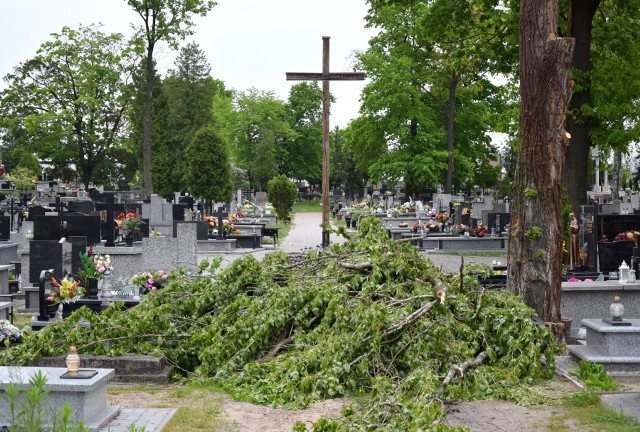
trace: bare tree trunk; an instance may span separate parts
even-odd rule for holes
[[[150,43],[147,47],[146,70],[147,80],[145,100],[145,109],[143,123],[143,171],[144,195],[148,197],[153,194],[152,171],[151,153],[152,143],[152,116],[151,112],[152,106],[153,92],[155,84],[155,77],[153,61],[153,53],[154,45]]]
[[[448,164],[445,189],[445,193],[450,194],[452,187],[452,182],[454,167],[453,153],[454,149],[454,127],[456,107],[456,91],[458,80],[456,73],[452,71],[449,83],[449,89],[447,108],[447,138]]]
[[[561,276],[562,268],[562,208],[561,203],[566,137],[564,126],[565,115],[570,96],[568,75],[574,44],[574,39],[557,37],[557,0],[522,0],[520,12],[520,86],[521,100],[520,123],[520,146],[514,184],[514,197],[510,230],[508,277],[509,289],[523,296],[526,304],[534,309],[542,320],[553,323],[560,323]],[[552,325],[554,331],[562,330],[562,325]]]
[[[575,214],[579,214],[579,205],[586,204],[587,198],[586,192],[588,187],[589,153],[591,142],[589,134],[591,119],[582,112],[583,105],[590,103],[590,94],[591,80],[589,74],[592,69],[590,50],[592,38],[592,23],[594,15],[600,4],[601,0],[572,0],[568,13],[569,21],[569,35],[575,39],[575,50],[572,62],[572,68],[578,72],[576,79],[580,90],[573,95],[570,104],[569,114],[567,118],[567,130],[571,136],[570,144],[567,149],[566,158],[565,184],[569,201]]]

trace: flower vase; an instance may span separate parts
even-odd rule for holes
[[[91,299],[98,299],[98,295],[99,291],[98,286],[98,279],[92,278],[91,278],[86,281],[86,296],[84,297]]]
[[[140,287],[141,286],[137,285],[135,286],[134,287],[134,295],[132,299],[132,300],[136,301],[140,301],[141,300],[140,293]]]
[[[132,231],[125,236],[125,242],[127,247],[133,247],[133,243],[134,239]]]

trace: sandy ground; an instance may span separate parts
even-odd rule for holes
[[[206,396],[216,399],[222,410],[219,419],[225,425],[218,425],[219,429],[230,432],[279,432],[290,431],[294,424],[299,421],[309,426],[322,417],[338,417],[342,408],[348,401],[344,399],[327,400],[303,410],[294,410],[276,409],[265,406],[233,401],[223,394]],[[473,401],[449,406],[448,424],[453,425],[464,425],[470,428],[472,432],[533,432],[548,431],[547,422],[555,413],[554,407],[545,406],[523,407],[508,402],[497,401]],[[157,392],[127,392],[108,396],[108,404],[131,408],[156,407],[188,407],[194,402],[192,398],[184,398],[169,396],[170,392],[161,391]]]

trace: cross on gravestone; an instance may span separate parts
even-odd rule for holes
[[[329,164],[329,129],[330,99],[329,82],[333,80],[339,81],[352,80],[364,80],[365,76],[364,72],[353,72],[331,73],[329,70],[329,43],[330,37],[323,35],[323,60],[322,73],[304,73],[286,72],[286,80],[302,80],[323,81],[323,146],[322,169],[322,204],[323,208],[322,217],[322,246],[326,248],[329,244],[329,173],[330,169]]]
[[[56,204],[49,204],[49,207],[54,207],[56,212],[58,212],[58,216],[63,217],[64,207],[66,207],[66,204],[62,202],[59,196],[56,196],[55,203]]]
[[[106,203],[96,203],[95,210],[104,210],[107,212],[106,225],[107,223],[106,240],[105,247],[115,247],[115,230],[114,217],[113,215],[115,211],[121,212],[125,212],[125,205],[115,203],[114,198],[114,192],[104,192],[103,194],[106,200]]]
[[[223,217],[227,216],[227,214],[224,207],[220,207],[222,208],[218,208],[217,212],[213,213],[212,216],[217,217],[217,235],[216,239],[218,240],[222,240],[223,238]]]

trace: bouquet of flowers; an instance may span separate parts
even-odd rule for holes
[[[120,213],[116,222],[119,228],[126,232],[124,233],[135,232],[139,232],[141,227],[144,223],[140,217],[137,212],[127,212],[126,215],[124,213]]]
[[[632,230],[630,230],[616,235],[615,240],[618,241],[628,241],[637,242],[640,236],[640,232]]]
[[[223,225],[222,229],[228,233],[240,234],[242,232],[234,226],[230,221],[229,219],[223,219]],[[216,234],[217,232],[217,226],[218,224],[217,219],[211,216],[206,216],[205,219],[212,228],[216,230]]]
[[[442,213],[440,213],[435,216],[436,220],[437,220],[442,223],[448,222],[450,218],[449,214],[446,212]]]
[[[155,291],[165,286],[168,281],[168,276],[167,272],[163,270],[158,270],[152,269],[147,272],[134,276],[131,281],[132,284],[141,286],[141,292],[146,293],[150,291]]]
[[[474,234],[479,237],[482,237],[488,233],[488,229],[486,225],[482,224],[478,224],[473,230]]]
[[[48,301],[58,304],[65,303],[75,303],[79,298],[85,294],[85,289],[80,284],[80,280],[76,281],[64,278],[59,282],[53,277],[51,279],[52,287],[48,299]]]
[[[2,343],[6,346],[9,346],[11,342],[21,342],[25,332],[21,330],[12,324],[7,320],[0,320],[0,343]]]
[[[83,283],[90,279],[95,279],[99,280],[103,279],[105,275],[109,274],[113,268],[111,264],[111,258],[109,254],[104,256],[97,254],[97,255],[93,253],[93,247],[90,247],[86,253],[80,253],[79,255],[81,263],[81,267],[78,272],[78,276]]]
[[[436,223],[427,223],[424,228],[430,232],[438,232],[440,229],[440,225]]]

